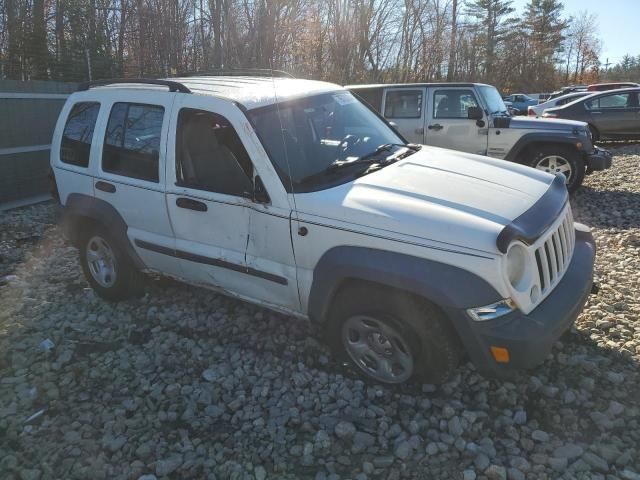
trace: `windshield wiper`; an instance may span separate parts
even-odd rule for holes
[[[419,150],[422,146],[413,144],[395,144],[389,143],[380,145],[373,151],[353,160],[335,161],[327,167],[327,170],[334,170],[345,167],[357,165],[377,163],[382,164],[386,164],[391,163]],[[400,154],[391,155],[382,160],[374,158],[386,151],[391,151],[393,147],[405,148],[409,151]]]

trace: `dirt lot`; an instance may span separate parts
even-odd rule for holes
[[[576,219],[593,227],[598,244],[597,277],[602,290],[590,299],[574,330],[562,338],[545,364],[511,382],[484,379],[467,364],[444,386],[418,385],[390,388],[369,384],[333,361],[317,327],[206,291],[161,280],[150,280],[145,297],[114,305],[98,299],[85,283],[73,248],[65,244],[55,223],[55,206],[47,204],[0,213],[0,478],[53,478],[269,478],[362,479],[435,478],[544,479],[567,478],[640,479],[640,194],[640,146],[617,148],[612,170],[592,175],[572,202]]]

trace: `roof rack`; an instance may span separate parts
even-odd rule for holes
[[[232,68],[230,69],[218,69],[203,71],[196,71],[182,72],[172,76],[175,77],[207,76],[252,76],[275,77],[295,78],[294,76],[287,72],[279,70],[251,68],[243,69],[238,69]]]
[[[79,85],[78,91],[85,91],[94,87],[118,84],[138,84],[159,85],[168,87],[170,92],[191,93],[191,90],[180,82],[170,80],[135,78],[131,78],[129,79],[108,79],[86,82]]]

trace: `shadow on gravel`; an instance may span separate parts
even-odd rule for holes
[[[640,209],[640,193],[636,192],[609,190],[604,191],[594,189],[588,186],[583,186],[571,200],[576,220],[595,228],[615,228],[619,229],[640,228],[640,217],[637,213]]]

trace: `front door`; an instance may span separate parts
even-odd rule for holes
[[[424,125],[426,105],[426,88],[420,87],[412,87],[410,88],[391,88],[385,89],[382,110],[384,117],[395,124],[398,131],[411,143],[424,144]]]
[[[176,100],[176,110],[171,129],[173,134],[169,144],[166,202],[176,239],[175,254],[181,263],[184,278],[193,282],[216,287],[244,298],[290,309],[297,309],[299,304],[289,224],[290,209],[275,209],[265,201],[254,200],[254,178],[259,174],[252,160],[257,153],[248,122],[238,108],[228,102],[202,96],[180,95]]]
[[[485,126],[479,126],[477,121],[468,118],[468,107],[481,107],[472,89],[468,88],[451,88],[431,87],[429,91],[429,98],[427,112],[427,126],[425,144],[482,155],[486,154],[488,141],[487,134],[488,130],[485,117],[482,121]]]

